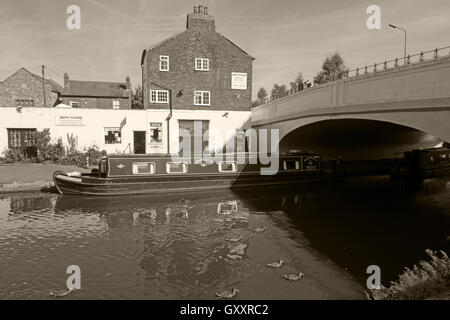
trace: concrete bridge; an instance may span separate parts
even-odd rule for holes
[[[381,148],[397,144],[397,148],[388,148],[390,152],[398,152],[424,143],[429,147],[441,141],[450,142],[450,55],[448,51],[439,58],[437,48],[432,58],[425,60],[423,54],[417,56],[417,62],[411,64],[411,58],[405,59],[405,65],[399,66],[395,60],[395,66],[388,69],[388,63],[383,63],[366,68],[355,70],[355,76],[307,89],[253,108],[251,119],[252,127],[256,128],[279,129],[281,151],[294,148],[305,149],[317,149],[317,144],[322,144],[329,152],[340,141],[344,143],[344,150],[355,146],[359,141],[362,148],[369,150],[373,141]],[[343,150],[333,150],[339,153]]]

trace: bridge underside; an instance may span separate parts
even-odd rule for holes
[[[284,135],[280,142],[280,152],[286,152],[293,150],[297,150],[308,151],[331,156],[338,154],[345,160],[362,160],[388,158],[392,158],[395,153],[417,148],[422,148],[435,147],[444,141],[424,132],[416,129],[388,122],[374,120],[358,119],[331,119],[311,123],[297,128]]]

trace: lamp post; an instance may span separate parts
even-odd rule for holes
[[[396,29],[398,29],[404,32],[404,66],[406,66],[406,47],[407,37],[407,33],[405,29],[398,26],[392,25],[394,24],[389,24],[389,27]]]

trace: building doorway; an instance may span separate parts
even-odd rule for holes
[[[134,131],[134,154],[145,154],[146,152],[146,131]]]
[[[209,120],[179,120],[179,130],[183,129],[190,133],[190,143],[191,145],[190,150],[190,154],[194,156],[194,142],[196,139],[202,142],[201,146],[202,148],[202,153],[209,144],[209,136],[205,136],[205,132],[209,130]],[[181,149],[181,144],[183,140],[183,137],[180,133],[179,139],[180,145]],[[179,150],[180,152],[183,150]]]
[[[34,138],[34,134],[37,130],[34,128],[7,128],[8,136],[8,148],[17,150],[27,158],[32,158],[37,157],[37,148],[35,144]]]

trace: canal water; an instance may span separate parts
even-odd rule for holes
[[[414,187],[380,176],[351,178],[339,183],[307,185],[286,189],[257,189],[237,192],[229,190],[198,194],[179,194],[155,197],[141,196],[94,198],[71,197],[40,193],[4,196],[0,198],[0,299],[50,299],[49,292],[66,288],[68,265],[78,265],[81,271],[81,289],[68,294],[65,299],[214,299],[217,290],[239,288],[238,299],[365,299],[366,266],[377,265],[381,268],[381,280],[386,285],[406,268],[427,257],[424,249],[442,249],[449,253],[450,217],[450,180],[430,180]],[[287,281],[283,275],[304,273],[299,281]],[[266,264],[281,260],[285,261],[280,268],[269,268]]]

